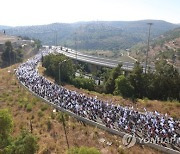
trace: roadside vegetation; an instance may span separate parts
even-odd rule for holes
[[[13,123],[12,116],[7,109],[1,109],[0,112],[0,125],[1,123],[0,130],[0,153],[3,154],[35,154],[38,149],[37,138],[33,135],[27,131],[26,130],[22,130],[19,136],[15,137],[12,137],[11,135],[13,128]]]
[[[22,62],[23,58],[23,53],[22,48],[20,45],[18,48],[14,49],[10,41],[7,41],[5,44],[4,48],[1,50],[3,51],[1,56],[2,62],[1,60],[1,65],[2,67],[6,67],[14,64],[20,62]]]
[[[114,90],[113,88],[115,94],[119,94],[126,98],[126,97],[135,98],[145,98],[145,97],[152,100],[156,99],[159,100],[176,100],[180,101],[180,93],[179,95],[180,89],[180,75],[178,71],[171,65],[170,65],[165,61],[163,60],[156,63],[156,68],[155,66],[156,71],[154,72],[150,69],[147,73],[143,73],[143,69],[138,62],[136,64],[132,72],[127,75],[127,76],[123,75],[119,76],[115,81],[115,85]]]
[[[100,152],[95,148],[81,147],[79,148],[75,147],[70,149],[69,149],[67,153],[68,154],[100,154]]]
[[[157,100],[175,100],[180,101],[180,93],[179,95],[180,87],[180,75],[176,68],[169,64],[165,60],[161,60],[156,63],[155,68],[156,71],[148,69],[146,73],[143,72],[143,67],[137,62],[134,67],[134,69],[130,72],[124,73],[122,69],[122,65],[120,63],[116,68],[110,69],[102,69],[98,71],[94,74],[97,78],[103,78],[103,85],[96,85],[93,79],[88,79],[83,76],[77,77],[75,76],[76,68],[73,64],[73,61],[69,59],[63,55],[49,55],[43,58],[43,65],[46,69],[46,74],[51,76],[51,77],[55,78],[55,81],[59,82],[58,77],[59,79],[59,70],[60,72],[60,81],[72,84],[76,87],[107,94],[120,95],[125,98],[129,98],[134,101],[137,99],[147,98],[152,100],[156,99]],[[80,71],[89,71],[86,65],[82,65],[84,69]],[[59,63],[62,63],[60,67]],[[66,62],[61,62],[66,60]]]
[[[37,53],[42,46],[40,41],[38,40],[31,40],[27,37],[21,38],[23,37],[18,37],[18,38],[17,42],[15,42],[11,43],[11,41],[7,41],[3,44],[0,45],[0,67],[3,68],[10,66],[14,64],[22,62],[23,60],[33,56],[33,55],[37,54]],[[3,38],[5,37],[4,35]]]
[[[46,69],[45,71],[46,75],[48,75],[54,78],[56,83],[70,83],[74,85],[75,87],[82,88],[90,90],[94,90],[95,85],[94,80],[85,78],[82,76],[75,77],[76,68],[72,60],[61,54],[57,55],[55,55],[51,54],[51,55],[46,56],[43,58],[42,67],[43,65]]]
[[[52,112],[55,110],[44,102],[33,95],[21,86],[13,73],[8,73],[9,67],[4,69],[0,69],[0,110],[6,110],[7,115],[10,115],[13,125],[10,130],[9,136],[12,142],[11,141],[8,147],[15,148],[17,145],[17,150],[24,150],[26,149],[28,141],[34,141],[34,139],[29,140],[30,136],[34,137],[37,142],[38,148],[36,153],[42,154],[55,153],[60,154],[64,154],[68,152],[67,146],[64,133],[63,126],[60,118],[63,113],[59,112]],[[150,154],[157,152],[152,149],[147,147],[143,147],[136,145],[129,149],[125,149],[122,143],[122,139],[118,136],[110,134],[107,132],[91,126],[82,123],[71,117],[67,115],[64,115],[66,125],[67,135],[70,147],[70,149],[74,147],[82,150],[81,146],[86,147],[87,151],[93,147],[98,150],[101,154],[115,154],[119,153],[123,151],[130,154],[135,154],[133,153],[141,154],[145,153]],[[112,96],[101,95],[107,99],[112,99]],[[16,154],[21,154],[21,152],[17,151]],[[13,69],[17,67],[12,66],[11,69]],[[112,143],[112,145],[108,145],[107,143]],[[25,130],[26,134],[24,137],[24,131]],[[28,153],[26,150],[23,154]],[[2,154],[6,154],[3,150]],[[92,92],[91,96],[94,96]],[[31,144],[32,147],[35,144]],[[37,143],[35,142],[29,142],[32,143]],[[174,111],[174,108],[171,110]]]

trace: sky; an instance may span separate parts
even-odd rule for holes
[[[164,20],[173,23],[180,23],[180,0],[2,0],[0,3],[0,25],[15,26],[40,25],[54,23],[71,23],[81,21],[131,21],[149,19]]]

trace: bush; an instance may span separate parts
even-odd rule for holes
[[[96,85],[94,89],[96,92],[101,93],[101,94],[105,92],[104,86],[102,85]]]
[[[118,148],[118,153],[121,154],[125,154],[127,152],[121,147]]]
[[[0,110],[0,147],[0,154],[33,154],[37,152],[38,150],[37,138],[27,131],[22,131],[20,135],[17,137],[16,138],[12,137],[11,133],[12,131],[13,123],[11,114],[9,114],[8,110],[4,109],[2,110]],[[24,125],[20,125],[20,129],[22,126],[22,129]]]
[[[9,146],[6,150],[7,150],[7,153],[11,151],[12,153],[19,154],[33,154],[37,152],[39,147],[37,143],[37,138],[27,131],[22,131],[20,135],[14,142],[13,144]]]
[[[52,127],[52,124],[50,120],[48,120],[47,123],[47,127],[48,131],[50,131]]]
[[[100,154],[99,150],[95,149],[97,148],[91,147],[92,148],[86,147],[82,147],[78,148],[76,147],[72,147],[74,148],[70,148],[67,153],[68,154]]]
[[[57,119],[59,122],[63,122],[63,117],[65,121],[68,121],[69,119],[69,115],[67,113],[59,112],[58,111]]]
[[[73,79],[72,82],[75,87],[80,88],[91,90],[94,90],[95,84],[94,80],[81,77],[77,77]]]
[[[26,108],[27,112],[31,112],[32,110],[32,105],[31,104],[27,104]]]
[[[13,124],[12,117],[12,116],[7,109],[0,109],[0,148],[7,144],[8,138],[10,134],[12,131]]]
[[[134,88],[130,83],[127,78],[123,75],[119,76],[115,81],[115,89],[114,93],[116,94],[120,94],[124,97],[132,97],[134,92]]]
[[[48,109],[48,105],[46,104],[41,107],[41,111],[44,111]]]
[[[55,119],[56,116],[55,113],[51,112],[51,119]]]
[[[43,112],[42,111],[38,111],[38,116],[40,117],[44,116]]]
[[[57,83],[59,80],[59,71],[60,73],[60,81],[63,82],[70,82],[73,77],[75,76],[75,68],[73,64],[72,60],[69,59],[65,56],[61,54],[55,55],[51,54],[46,56],[43,58],[43,64],[42,64],[46,69],[45,73],[50,76],[54,78]]]

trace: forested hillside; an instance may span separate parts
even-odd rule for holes
[[[178,27],[178,25],[172,24],[164,21],[156,20],[144,20],[140,21],[103,21],[83,22],[71,23],[73,24],[57,23],[48,25],[34,26],[17,27],[6,30],[8,34],[15,35],[27,36],[33,38],[41,40],[43,44],[54,45],[56,44],[66,46],[73,48],[88,50],[98,50],[96,49],[103,50],[117,50],[129,48],[138,43],[143,42],[147,40],[148,27],[147,23],[151,22],[153,23],[152,32],[152,38],[155,38],[168,31]]]
[[[12,27],[8,26],[0,25],[0,30],[3,30],[11,28]]]
[[[8,35],[4,34],[5,33],[0,33],[0,68],[6,67],[23,61],[23,58],[26,58],[24,59],[31,57],[38,52],[40,47],[41,47],[41,42],[38,40],[30,40],[25,38]]]
[[[169,31],[162,35],[158,38],[152,41],[151,42],[149,54],[149,61],[152,62],[161,59],[167,60],[170,63],[174,65],[178,68],[180,68],[180,27],[174,29]],[[147,43],[143,43],[145,44],[138,44],[133,47],[132,48],[130,54],[130,55],[134,57],[140,61],[144,61],[146,56],[147,47]]]

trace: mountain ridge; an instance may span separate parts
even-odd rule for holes
[[[147,40],[148,31],[148,27],[147,23],[151,22],[154,23],[152,27],[152,38],[156,38],[164,33],[179,26],[162,20],[141,20],[139,21],[90,21],[86,22],[64,23],[55,23],[44,25],[24,26],[20,26],[6,29],[7,34],[14,35],[19,36],[19,35],[37,39],[41,40],[43,44],[52,45],[61,45],[84,50],[98,50],[96,49],[105,50],[119,50],[129,48],[136,44]]]

